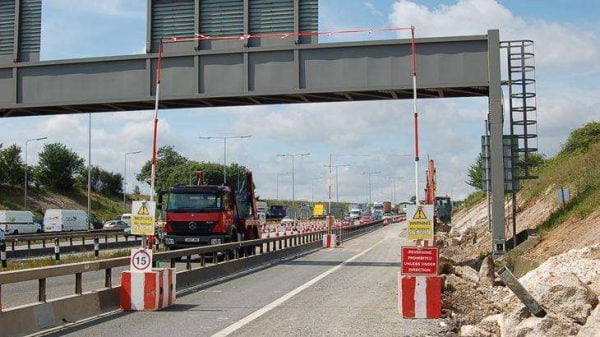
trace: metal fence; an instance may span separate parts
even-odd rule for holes
[[[154,261],[168,262],[172,268],[176,267],[178,261],[185,263],[184,271],[180,269],[179,273],[200,269],[205,267],[234,261],[257,255],[264,255],[288,249],[316,243],[321,241],[326,231],[317,231],[313,232],[278,237],[238,242],[155,253],[153,257]],[[122,257],[86,262],[4,272],[0,273],[0,315],[3,311],[2,300],[2,285],[38,280],[38,302],[45,303],[47,299],[46,285],[49,278],[68,276],[74,276],[74,295],[83,295],[83,273],[90,272],[104,271],[104,288],[113,288],[113,269],[129,265],[129,257]],[[345,240],[375,229],[381,225],[383,221],[374,222],[346,227],[342,229]]]

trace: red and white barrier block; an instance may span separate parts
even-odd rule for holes
[[[165,269],[155,269],[151,271],[139,272],[123,271],[121,275],[121,280],[120,303],[122,309],[126,311],[150,311],[159,310],[174,304],[176,297],[176,278],[175,269],[169,268]]]
[[[409,276],[398,273],[398,304],[400,313],[403,318],[425,318],[429,319],[436,318],[440,318],[442,314],[442,278],[439,276]]]
[[[326,234],[324,235],[323,236],[323,248],[335,248],[336,246],[336,235],[334,234]]]

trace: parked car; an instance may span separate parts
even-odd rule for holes
[[[79,210],[50,209],[45,212],[44,221],[44,228],[45,232],[75,231],[88,231],[88,217],[85,211]]]
[[[20,211],[2,210],[0,213],[0,226],[6,235],[29,234],[41,232],[41,229],[34,223],[33,218],[33,213],[28,211]]]
[[[130,227],[126,222],[119,220],[110,220],[112,221],[107,221],[103,226],[104,229],[124,229]]]
[[[385,219],[389,220],[393,218],[393,215],[390,213],[385,213],[382,218],[382,219],[387,220]]]

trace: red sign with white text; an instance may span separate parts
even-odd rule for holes
[[[438,248],[402,247],[402,266],[401,273],[404,275],[438,275]]]

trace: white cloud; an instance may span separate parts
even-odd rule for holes
[[[390,17],[390,21],[396,26],[416,25],[418,37],[432,36],[486,34],[488,29],[500,29],[501,39],[534,39],[536,50],[536,59],[538,68],[552,68],[584,70],[586,65],[597,67],[600,60],[600,39],[595,32],[579,30],[573,27],[556,22],[550,22],[542,20],[527,20],[513,13],[495,0],[459,0],[453,5],[440,5],[432,8],[407,0],[401,0],[394,3]]]
[[[383,15],[382,12],[377,9],[371,1],[365,1],[364,5],[366,6],[369,11],[373,16],[381,16]]]

